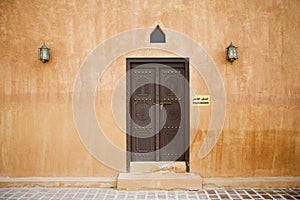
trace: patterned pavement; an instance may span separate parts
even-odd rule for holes
[[[300,200],[300,188],[265,189],[241,188],[236,188],[224,189],[220,188],[204,189],[196,191],[150,191],[128,191],[103,188],[46,188],[36,187],[34,188],[0,188],[0,200],[66,200],[95,200],[99,199],[116,200],[122,199],[131,200],[154,200],[156,199],[161,200],[165,199],[172,200],[185,200],[183,199],[201,200],[210,199],[214,200],[221,199],[233,200],[238,199],[287,199]]]

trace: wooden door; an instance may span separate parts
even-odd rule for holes
[[[127,116],[127,168],[128,172],[130,162],[150,161],[185,161],[187,165],[187,171],[189,171],[189,89],[188,85],[189,79],[189,64],[188,59],[184,58],[127,58]]]

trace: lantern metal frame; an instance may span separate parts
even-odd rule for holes
[[[44,42],[43,44],[39,49],[39,60],[43,62],[44,63],[48,62],[50,59],[50,48],[48,48],[45,44]]]
[[[231,43],[226,49],[227,49],[226,56],[227,60],[232,63],[233,62],[237,59],[238,59],[238,53],[237,51],[238,47],[234,46],[232,42]]]

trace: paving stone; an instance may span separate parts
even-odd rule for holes
[[[97,188],[0,188],[0,200],[65,200],[73,199],[76,200],[99,200],[103,199],[108,200],[118,199],[131,200],[145,199],[152,200],[178,200],[191,199],[189,200],[198,199],[202,200],[208,199],[215,200],[220,199],[224,200],[251,199],[290,199],[295,200],[300,199],[300,188],[288,188],[270,189],[236,188],[238,189],[231,188],[201,189],[197,191],[163,191],[159,190],[141,191],[126,191],[113,189]]]

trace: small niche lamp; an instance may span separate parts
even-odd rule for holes
[[[44,42],[43,44],[39,49],[39,60],[43,62],[44,63],[48,62],[50,59],[50,50],[45,44]]]
[[[227,60],[232,63],[233,62],[237,59],[238,59],[237,52],[237,48],[239,47],[234,46],[232,42],[231,43],[226,49],[227,49]]]

